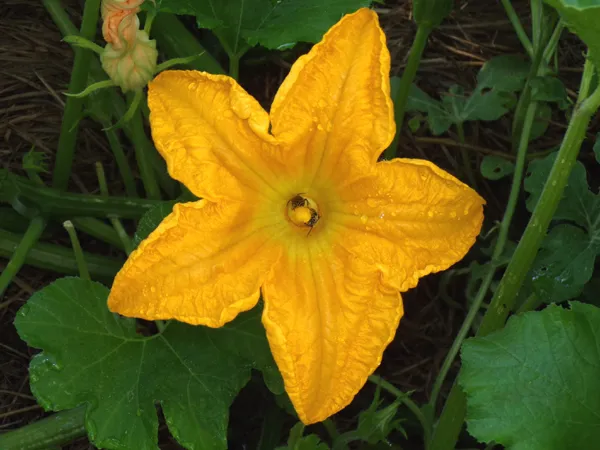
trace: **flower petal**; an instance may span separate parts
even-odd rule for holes
[[[383,286],[375,269],[358,260],[339,246],[298,240],[282,257],[263,287],[264,306],[263,319],[272,352],[284,379],[286,390],[301,420],[306,424],[321,421],[348,405],[370,375],[380,363],[384,349],[392,340],[403,312],[402,300],[397,290]]]
[[[297,60],[276,95],[271,110],[272,132],[275,137],[293,146],[292,156],[316,177],[346,180],[358,174],[374,163],[393,138],[395,131],[389,81],[390,57],[386,44],[385,36],[379,25],[376,13],[368,9],[360,9],[356,13],[347,15],[328,31],[321,42],[315,45],[310,52]]]
[[[195,195],[214,201],[225,198],[238,200],[243,197],[243,190],[265,191],[265,187],[272,186],[273,173],[277,173],[277,168],[270,168],[278,159],[268,157],[276,151],[273,146],[274,138],[268,134],[269,118],[257,101],[248,94],[230,77],[191,71],[164,71],[149,84],[148,103],[151,111],[150,120],[154,142],[166,161],[172,177],[184,183]]]
[[[251,309],[258,301],[260,287],[280,253],[279,247],[270,240],[272,232],[261,221],[252,219],[253,211],[246,206],[235,204],[223,205],[202,200],[198,202],[176,205],[173,212],[159,226],[131,255],[115,279],[108,301],[109,309],[122,315],[150,320],[163,319],[174,319],[196,325],[200,324],[218,328],[233,319],[240,312]]]
[[[461,259],[474,243],[482,225],[484,200],[473,190],[449,174],[428,161],[412,159],[395,159],[391,161],[376,163],[374,175],[355,182],[341,193],[341,200],[330,213],[328,220],[339,226],[345,248],[366,263],[377,267],[382,273],[384,282],[402,291],[415,287],[420,277],[446,269]]]

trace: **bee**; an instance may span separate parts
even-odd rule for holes
[[[302,194],[298,194],[288,201],[288,208],[290,205],[292,210],[302,207],[304,207],[308,209],[310,213],[310,219],[303,223],[310,228],[307,234],[309,236],[314,226],[316,225],[320,218],[319,214],[314,208],[310,206],[309,200],[303,197],[302,198]]]

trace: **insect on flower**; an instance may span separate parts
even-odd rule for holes
[[[193,324],[219,328],[264,299],[262,318],[272,352],[299,417],[305,424],[321,421],[348,405],[381,361],[383,351],[392,340],[404,311],[401,295],[427,274],[447,269],[463,257],[475,241],[481,227],[484,201],[476,192],[429,161],[402,158],[376,162],[396,133],[390,92],[390,56],[375,12],[365,8],[342,18],[309,53],[299,58],[278,90],[269,114],[231,77],[192,71],[163,71],[149,84],[148,101],[153,138],[172,175],[203,200],[180,204],[131,255],[115,279],[108,302],[109,309],[122,315],[152,320],[174,319]]]
[[[287,206],[289,210],[288,213],[288,217],[291,214],[297,217],[297,221],[305,224],[309,229],[307,236],[309,236],[313,228],[319,220],[320,216],[315,204],[311,202],[308,198],[303,197],[304,194],[298,194],[289,200]]]

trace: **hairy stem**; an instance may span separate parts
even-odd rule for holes
[[[78,438],[86,435],[86,430],[84,425],[85,411],[85,405],[74,409],[59,412],[33,423],[24,426],[17,429],[0,434],[0,448],[4,450],[46,450],[65,444]]]
[[[74,97],[67,97],[62,121],[52,182],[53,187],[62,190],[66,190],[71,172],[78,131],[78,125],[85,99]],[[90,64],[93,54],[92,50],[82,49],[75,56],[68,93],[77,94],[84,90],[87,84]],[[96,32],[101,0],[87,0],[84,5],[82,24],[79,36],[93,42]],[[52,2],[45,0],[46,8]]]

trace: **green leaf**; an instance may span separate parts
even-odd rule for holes
[[[321,442],[320,438],[316,435],[312,434],[307,436],[303,436],[305,426],[299,421],[290,431],[289,437],[286,446],[279,447],[275,450],[329,450],[329,448],[326,444]]]
[[[570,220],[583,227],[592,235],[600,237],[600,202],[598,196],[592,193],[588,187],[586,170],[581,162],[576,162],[554,217],[554,220]],[[529,194],[526,204],[528,210],[533,212],[557,154],[555,152],[541,159],[530,162],[524,184],[525,189]]]
[[[443,20],[449,15],[452,10],[453,4],[453,0],[413,0],[413,13],[414,19],[417,25],[429,28],[434,28],[440,25]]]
[[[453,85],[447,94],[442,98],[442,102],[451,113],[455,123],[461,123],[467,121],[474,121],[478,120],[491,121],[496,120],[503,116],[508,110],[507,105],[510,101],[510,97],[501,91],[491,90],[486,92],[478,86],[470,96],[466,96],[463,88],[457,85]]]
[[[588,46],[589,52],[589,56],[593,61],[596,67],[600,67],[600,27],[597,26],[600,21],[600,2],[597,0],[543,0],[548,4],[556,9],[567,26],[573,33],[577,34],[582,41]]]
[[[345,14],[370,5],[371,0],[333,0],[325,2],[321,0],[230,0],[225,1],[207,0],[157,0],[156,4],[159,11],[171,12],[180,15],[195,15],[199,27],[213,30],[229,55],[242,55],[251,46],[259,44],[271,49],[276,49],[298,41],[311,42],[318,42],[326,31]]]
[[[139,221],[138,226],[133,238],[134,249],[155,230],[165,217],[166,217],[171,213],[176,202],[172,201],[173,202],[165,202],[153,207],[144,214]]]
[[[584,286],[592,277],[595,261],[600,249],[600,243],[593,238],[580,228],[566,224],[560,224],[553,228],[542,243],[541,249],[537,255],[528,278],[531,280],[531,287],[540,299],[547,303],[556,303],[575,298],[581,294]]]
[[[400,402],[398,399],[391,404],[379,409],[381,402],[379,398],[379,390],[377,390],[372,403],[369,408],[363,411],[359,414],[358,425],[356,431],[356,437],[369,444],[374,445],[382,442],[386,443],[388,435],[395,430],[404,431],[401,426],[401,420],[395,419]]]
[[[447,131],[453,123],[453,118],[442,103],[433,99],[427,94],[415,85],[413,83],[410,88],[406,106],[406,111],[415,111],[427,113],[427,119],[429,127],[434,135],[440,135]]]
[[[578,161],[571,174],[553,219],[570,222],[554,226],[542,242],[540,250],[527,277],[527,289],[536,293],[540,300],[548,303],[559,302],[575,298],[581,293],[586,283],[591,279],[596,259],[600,252],[600,206],[599,197],[590,191],[587,184],[585,167]],[[524,185],[526,191],[530,194],[525,206],[532,212],[535,207],[557,154],[553,153],[542,159],[532,161],[529,165]]]
[[[557,103],[561,109],[566,109],[570,104],[565,86],[560,79],[552,76],[546,76],[542,77],[536,77],[531,80],[532,96],[532,100]]]
[[[251,368],[273,365],[258,308],[246,313],[223,328],[215,329],[170,322],[162,333],[148,337],[137,334],[135,320],[120,317],[108,311],[106,303],[109,290],[100,284],[76,278],[63,278],[34,294],[19,311],[15,324],[20,335],[30,346],[44,350],[33,358],[30,368],[31,390],[45,410],[57,411],[87,405],[85,425],[91,440],[96,447],[111,449],[157,449],[158,422],[156,406],[160,404],[170,431],[180,444],[189,449],[225,449],[229,406],[239,391],[249,380]]]
[[[530,62],[519,56],[515,55],[501,55],[491,59],[484,64],[477,76],[478,89],[493,89],[502,92],[517,92],[523,89],[527,77],[530,70]]]
[[[541,102],[538,103],[536,112],[529,137],[529,141],[532,141],[541,137],[545,134],[549,126],[552,114],[552,109],[547,103]]]
[[[483,159],[480,168],[481,175],[490,180],[498,180],[512,174],[514,171],[514,163],[502,157],[495,155],[486,155]]]
[[[468,339],[462,347],[462,367],[459,377],[459,382],[467,396],[467,417],[468,431],[479,441],[497,443],[513,450],[542,450],[593,449],[600,438],[600,366],[598,352],[600,345],[600,308],[573,301],[570,311],[553,304],[540,312],[532,312],[510,318],[505,328],[488,336]]]

